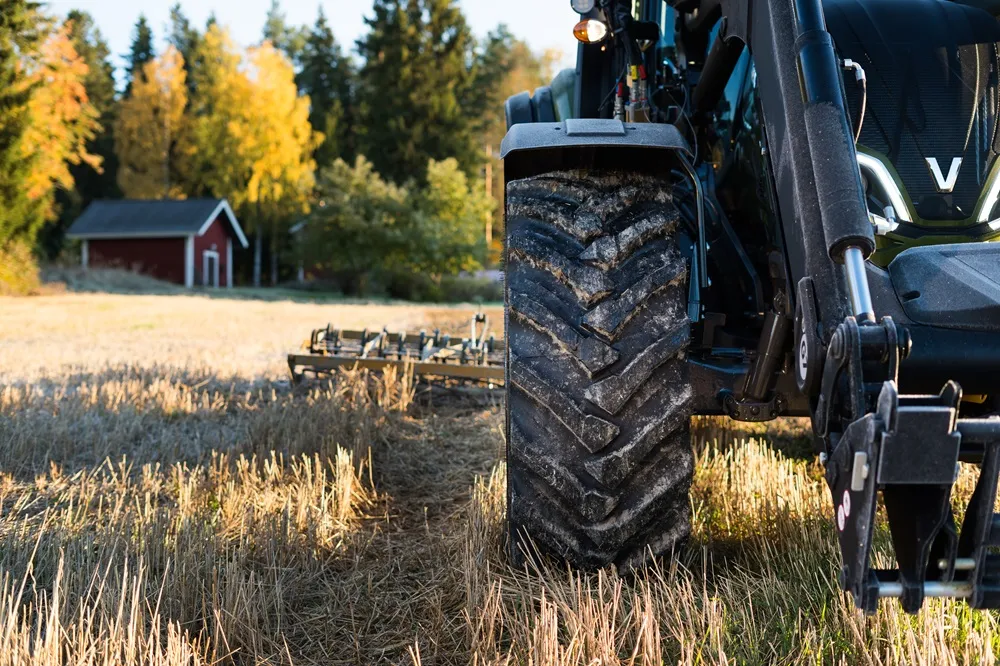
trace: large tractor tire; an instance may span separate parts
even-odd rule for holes
[[[621,173],[557,172],[511,182],[507,191],[507,425],[508,533],[516,561],[539,550],[587,570],[612,564],[625,571],[678,546],[690,534],[689,492],[693,468],[690,428],[692,394],[685,359],[690,333],[684,284],[688,266],[676,242],[678,215],[668,184],[654,178]]]

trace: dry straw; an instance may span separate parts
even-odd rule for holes
[[[630,664],[993,664],[1000,645],[996,615],[971,612],[958,602],[934,601],[913,618],[887,603],[873,619],[860,616],[836,588],[837,552],[822,471],[805,448],[802,423],[782,423],[778,430],[733,432],[714,420],[696,419],[697,469],[692,495],[693,537],[673,559],[625,578],[609,571],[583,575],[540,557],[523,569],[510,568],[505,551],[503,441],[499,408],[422,403],[408,378],[348,373],[334,383],[292,388],[271,353],[307,313],[276,302],[226,309],[223,330],[259,331],[244,346],[226,347],[221,365],[210,362],[219,340],[191,333],[181,355],[170,341],[178,317],[192,327],[204,317],[206,299],[138,296],[132,311],[160,324],[130,332],[65,324],[79,349],[91,349],[70,369],[58,352],[16,375],[23,352],[53,339],[37,333],[68,309],[101,306],[107,297],[68,296],[41,300],[0,325],[0,365],[7,370],[0,403],[0,665],[363,664]],[[884,526],[878,536],[878,558],[892,559]],[[963,469],[959,495],[971,493],[975,472]],[[124,341],[114,353],[104,352],[107,338]],[[419,318],[408,310],[399,316],[419,325]],[[456,327],[468,313],[454,312]]]

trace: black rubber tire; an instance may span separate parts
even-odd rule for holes
[[[693,468],[690,428],[692,393],[685,356],[690,336],[685,283],[687,264],[676,243],[678,216],[668,184],[654,178],[622,173],[556,172],[509,183],[507,191],[507,245],[506,264],[508,533],[512,556],[518,561],[537,548],[587,570],[613,564],[624,572],[678,546],[690,532],[689,492]]]

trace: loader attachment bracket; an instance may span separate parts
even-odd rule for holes
[[[832,496],[842,561],[839,583],[865,612],[875,612],[879,598],[899,598],[905,611],[917,613],[926,597],[965,598],[975,608],[1000,608],[1000,555],[991,549],[1000,546],[1000,514],[994,514],[1000,459],[1000,419],[958,419],[963,390],[955,382],[948,382],[938,395],[901,395],[896,391],[899,361],[907,354],[910,337],[887,317],[880,325],[859,325],[849,317],[830,341],[817,408],[816,437],[826,463],[826,477]],[[981,464],[982,470],[959,533],[951,505],[953,487],[958,478],[960,461]],[[879,493],[881,498],[895,555],[896,568],[873,568],[872,548]]]

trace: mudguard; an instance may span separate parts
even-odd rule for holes
[[[678,160],[660,159],[658,163],[653,161],[658,154],[668,159],[671,154],[681,154],[690,159],[691,151],[686,141],[675,126],[662,124],[627,124],[618,120],[604,119],[569,119],[562,122],[521,124],[511,127],[501,146],[501,157],[505,162],[506,182],[550,171],[579,168],[607,168],[654,172],[661,165],[667,172]]]
[[[689,157],[693,156],[689,145],[674,125],[644,123],[628,124],[612,119],[569,119],[559,123],[526,123],[512,126],[503,141],[501,147],[501,159],[515,153],[585,147],[618,148],[640,148],[661,150],[682,151]]]

